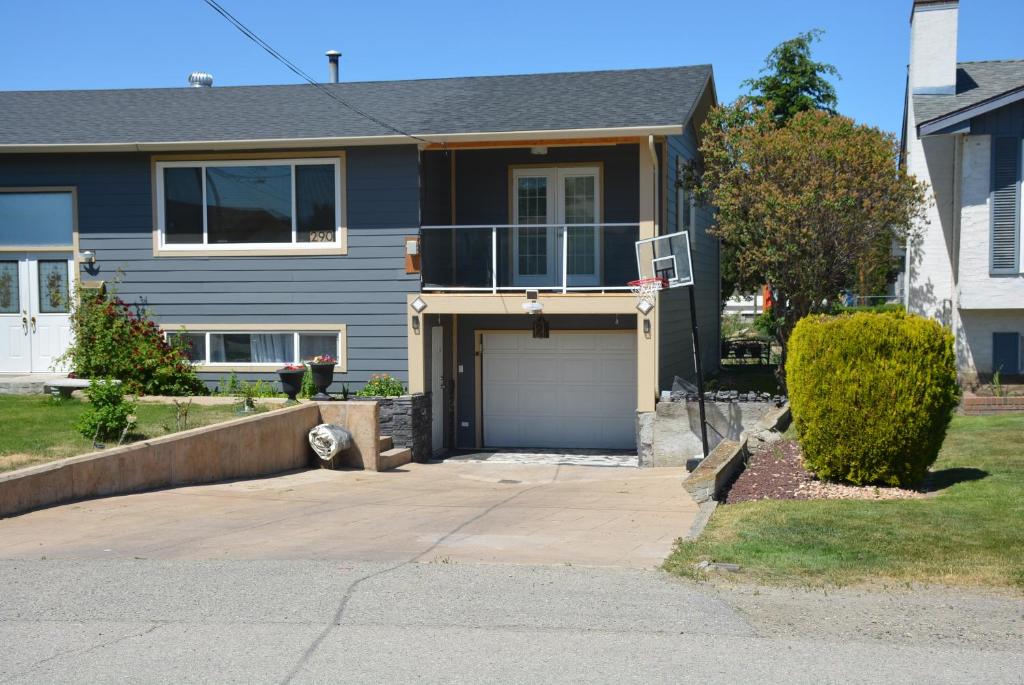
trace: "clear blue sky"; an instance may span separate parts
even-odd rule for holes
[[[769,49],[798,32],[817,27],[827,32],[816,53],[819,59],[836,64],[843,78],[837,83],[841,112],[894,132],[899,131],[908,51],[910,0],[733,0],[727,3],[690,0],[608,0],[500,3],[477,0],[464,1],[220,0],[227,9],[314,77],[326,77],[325,49],[343,51],[341,71],[344,80],[370,80],[662,66],[713,63],[720,99],[728,102],[740,92],[739,82],[757,73]],[[0,90],[183,86],[188,71],[205,70],[214,73],[215,85],[292,83],[298,80],[199,0],[3,0],[0,18]],[[1024,3],[1020,0],[961,0],[959,56],[961,60],[1024,58]]]

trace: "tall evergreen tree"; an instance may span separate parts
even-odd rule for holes
[[[784,125],[798,113],[815,109],[835,114],[838,101],[835,89],[826,76],[840,77],[837,69],[834,65],[814,60],[811,54],[812,43],[819,42],[823,33],[819,28],[801,34],[776,46],[768,55],[760,77],[744,81],[743,85],[750,89],[749,101],[756,107],[767,107],[770,103],[776,121]]]

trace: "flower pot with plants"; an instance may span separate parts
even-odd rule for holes
[[[282,390],[288,397],[286,404],[290,405],[297,403],[296,397],[301,391],[303,377],[305,373],[305,367],[302,365],[289,364],[277,371],[280,379]]]
[[[329,355],[320,355],[312,359],[308,364],[310,369],[313,383],[318,392],[311,398],[316,401],[330,401],[334,399],[326,391],[333,382],[334,371],[337,361]]]

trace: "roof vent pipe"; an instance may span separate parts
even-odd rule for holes
[[[329,83],[339,83],[339,58],[341,55],[340,51],[330,50],[325,53],[328,58],[329,66]]]
[[[213,75],[206,72],[196,71],[198,72],[193,72],[188,75],[188,83],[192,88],[212,87],[213,83]]]

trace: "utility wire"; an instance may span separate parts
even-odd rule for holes
[[[239,20],[215,0],[204,0],[204,2],[248,38],[295,74],[344,107],[386,129],[403,136],[428,144],[433,142],[403,130],[384,121],[344,100],[315,80],[299,67],[285,57]]]

